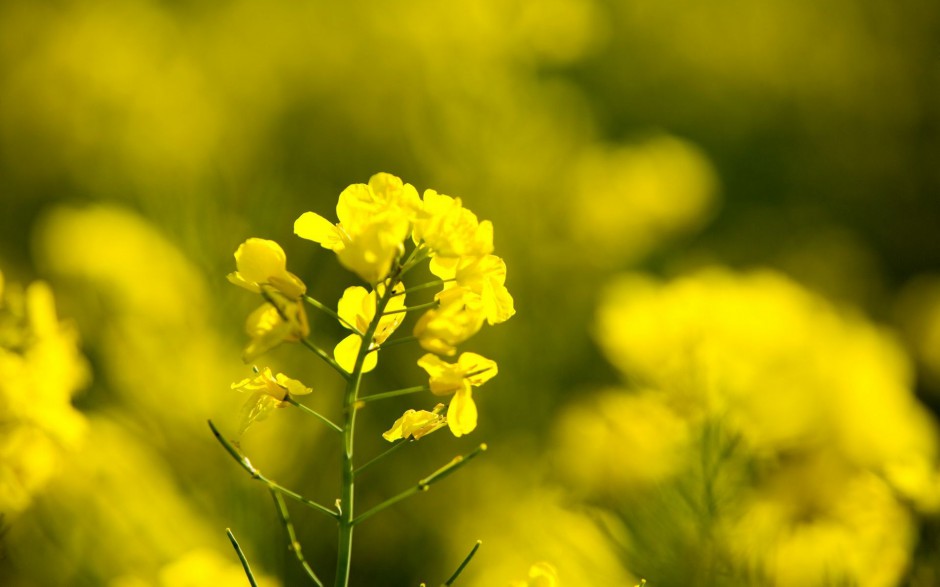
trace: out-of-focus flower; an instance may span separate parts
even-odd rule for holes
[[[0,272],[0,402],[3,424],[0,428],[0,510],[11,515],[19,513],[29,506],[34,496],[54,477],[61,465],[63,456],[80,448],[87,428],[85,418],[70,405],[72,396],[86,384],[89,376],[87,364],[79,352],[76,334],[71,326],[59,323],[51,290],[45,282],[34,282],[24,290],[15,284],[5,286]]]
[[[572,208],[570,219],[575,241],[590,251],[590,262],[619,264],[642,257],[654,247],[672,237],[694,231],[708,219],[716,205],[718,186],[717,175],[705,154],[693,144],[675,137],[660,135],[636,145],[615,147],[599,147],[587,150],[576,164],[573,176],[575,197],[570,198]]]
[[[463,287],[452,287],[444,290],[436,296],[441,306],[427,311],[417,322],[414,328],[414,334],[419,340],[419,344],[428,351],[452,357],[456,352],[456,346],[467,340],[479,331],[485,319],[483,303],[480,297]]]
[[[305,293],[307,287],[298,277],[286,270],[286,256],[279,244],[273,241],[257,238],[250,238],[240,245],[235,253],[237,271],[229,274],[227,278],[232,283],[256,293],[261,293],[261,286],[266,285],[272,287],[290,299],[295,300]]]
[[[286,397],[291,396],[306,395],[313,391],[299,381],[288,377],[280,373],[273,375],[270,368],[266,367],[253,378],[247,378],[232,384],[230,388],[243,392],[248,391],[252,392],[242,409],[238,432],[242,434],[255,422],[266,419],[275,408],[284,407]]]
[[[530,567],[527,581],[514,581],[510,583],[510,587],[558,587],[559,583],[557,570],[549,563],[543,561],[535,564]]]
[[[421,203],[414,187],[387,173],[380,173],[371,177],[368,184],[352,184],[340,194],[336,210],[339,223],[335,225],[314,212],[306,212],[295,221],[294,230],[299,237],[319,243],[323,247],[334,251],[343,265],[371,284],[376,284],[387,276],[393,261],[403,252],[403,242],[407,237],[414,217]]]
[[[231,560],[214,551],[200,548],[192,551],[161,568],[153,581],[136,575],[126,575],[113,580],[109,583],[109,587],[194,587],[238,585],[247,581],[243,567],[237,562]],[[280,584],[278,581],[257,571],[253,564],[253,574],[259,587],[275,587]]]
[[[401,439],[406,439],[410,437],[416,440],[441,428],[446,425],[446,419],[439,413],[444,409],[444,404],[437,404],[432,411],[409,409],[398,419],[394,423],[391,428],[382,435],[387,441],[392,442]]]
[[[624,390],[608,390],[600,393],[589,400],[575,403],[562,412],[556,423],[553,455],[560,474],[569,485],[590,495],[621,496],[632,491],[647,489],[665,481],[676,474],[686,465],[690,449],[689,428],[687,421],[675,414],[656,392],[648,391],[632,392]]]
[[[666,283],[638,276],[624,277],[606,290],[599,312],[598,338],[609,359],[632,380],[656,390],[636,396],[662,404],[658,411],[680,425],[663,426],[661,434],[674,436],[665,442],[679,448],[686,442],[700,458],[667,466],[675,492],[653,492],[625,507],[633,544],[676,543],[703,558],[721,556],[733,577],[756,571],[775,584],[808,584],[823,577],[863,585],[886,586],[898,583],[913,554],[914,510],[933,511],[940,503],[936,423],[911,392],[910,365],[893,337],[857,315],[841,311],[781,275],[765,271],[742,275],[712,268]],[[657,573],[671,573],[677,562],[653,548],[639,550],[637,564],[658,560]],[[700,544],[683,529],[698,524],[710,528],[713,544]],[[689,488],[707,489],[705,500],[687,498]],[[627,469],[623,472],[642,483],[648,471]],[[637,521],[644,511],[659,512],[645,525]]]
[[[365,333],[374,318],[379,296],[384,294],[386,285],[380,283],[375,290],[369,291],[359,286],[347,288],[338,303],[337,312],[341,319],[340,323],[346,328],[353,327],[359,331],[344,338],[334,347],[334,357],[339,365],[348,372],[352,373],[361,345],[361,335]],[[404,284],[398,283],[393,290],[394,294],[388,302],[376,327],[371,348],[377,348],[392,334],[405,317],[405,305]],[[377,364],[378,358],[377,350],[366,354],[363,365],[363,373],[373,370]]]
[[[447,423],[453,434],[458,437],[473,431],[477,423],[477,409],[472,396],[472,387],[479,387],[498,373],[497,364],[493,361],[474,353],[467,352],[461,354],[456,363],[448,363],[433,354],[426,354],[418,360],[418,365],[428,373],[430,390],[436,395],[445,395],[454,394],[447,411]]]
[[[268,302],[264,303],[247,317],[245,326],[246,332],[251,338],[243,353],[244,362],[250,362],[283,342],[297,342],[308,336],[310,332],[305,309],[301,300],[291,301],[272,292],[270,296],[278,305]]]

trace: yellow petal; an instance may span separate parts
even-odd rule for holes
[[[351,334],[338,343],[334,348],[334,358],[341,368],[348,373],[352,374],[361,345],[361,338],[355,334]],[[377,365],[377,351],[372,351],[366,355],[363,365],[362,372],[365,373],[372,371]]]
[[[323,217],[313,212],[305,212],[294,222],[294,231],[297,236],[315,242],[328,249],[336,251],[344,246],[343,232],[332,223]]]
[[[476,427],[477,423],[477,409],[473,400],[469,385],[466,388],[456,393],[449,406],[447,414],[447,420],[449,428],[456,438],[473,431]]]
[[[275,378],[277,384],[287,389],[288,393],[291,395],[305,395],[313,392],[312,388],[307,387],[301,382],[295,379],[290,378],[280,373],[278,373]]]
[[[498,372],[498,368],[497,363],[478,354],[470,352],[466,352],[461,354],[458,360],[458,364],[462,373],[472,386],[479,386],[496,376]]]
[[[243,434],[253,423],[266,419],[272,411],[281,405],[281,402],[267,394],[259,391],[252,394],[248,399],[242,408],[239,425],[239,434]]]
[[[348,287],[337,304],[337,312],[340,317],[348,323],[354,325],[361,333],[366,330],[374,315],[375,305],[374,295],[372,295],[364,288],[360,286]]]
[[[246,281],[252,283],[264,283],[268,281],[269,277],[286,273],[286,256],[282,248],[275,241],[257,238],[249,238],[239,246],[235,254],[236,265],[238,274]]]

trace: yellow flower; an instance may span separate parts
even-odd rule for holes
[[[440,413],[445,405],[438,403],[432,411],[409,409],[393,424],[391,428],[382,435],[387,441],[392,442],[399,439],[406,439],[411,437],[416,440],[441,428],[446,424],[446,420]]]
[[[416,243],[424,242],[431,250],[434,257],[457,258],[464,256],[482,256],[491,253],[493,249],[493,227],[489,221],[479,222],[475,214],[463,207],[460,199],[437,193],[436,191],[429,189],[424,192],[422,210],[415,222],[413,233],[413,238]]]
[[[288,396],[305,395],[311,393],[312,389],[307,387],[299,381],[288,377],[279,372],[275,377],[270,368],[266,367],[253,378],[247,378],[232,384],[230,388],[243,392],[248,391],[252,392],[242,409],[239,430],[241,435],[255,422],[267,418],[271,411],[285,405],[284,401]]]
[[[316,213],[306,212],[295,221],[294,230],[299,237],[319,243],[323,247],[334,251],[343,265],[373,285],[388,276],[393,260],[403,252],[403,241],[407,238],[411,223],[421,203],[414,187],[403,183],[398,177],[385,173],[380,173],[371,177],[368,184],[352,184],[340,194],[336,210],[339,223],[335,225]]]
[[[279,305],[275,306],[268,301],[251,313],[246,320],[246,332],[252,339],[243,352],[243,361],[249,362],[284,342],[297,342],[309,335],[309,327],[304,307],[301,300],[292,301],[282,298],[278,300],[276,293],[273,297]]]
[[[456,352],[456,346],[467,340],[479,331],[484,321],[484,312],[482,298],[464,287],[451,287],[439,293],[436,297],[440,303],[440,307],[429,310],[418,320],[414,328],[414,334],[419,340],[419,344],[426,350],[442,355],[453,356]]]
[[[334,356],[338,364],[347,372],[352,373],[361,345],[361,334],[365,333],[374,318],[378,297],[375,290],[370,292],[359,286],[346,288],[343,296],[338,303],[338,315],[342,318],[344,327],[353,326],[359,331],[348,336],[338,343],[334,349]],[[380,318],[373,337],[371,348],[375,348],[382,344],[395,330],[405,317],[405,304],[404,287],[402,283],[397,283],[393,291],[400,294],[391,298],[385,309],[385,313],[394,312]],[[377,352],[373,351],[366,356],[363,366],[363,373],[373,370],[377,363]],[[384,293],[386,285],[380,284],[376,291]]]
[[[430,375],[429,386],[434,395],[454,395],[447,412],[447,423],[453,434],[458,437],[475,429],[477,421],[477,410],[472,397],[472,387],[481,385],[496,375],[498,371],[496,363],[476,353],[462,353],[455,364],[449,363],[432,354],[426,354],[418,361],[418,365]]]
[[[455,279],[455,285],[463,287],[479,296],[486,321],[491,325],[506,321],[515,313],[513,299],[505,286],[506,272],[505,262],[499,257],[491,254],[478,257],[462,257],[455,266],[447,266],[431,262],[431,272],[443,280]]]
[[[509,587],[557,587],[559,584],[557,571],[554,566],[546,562],[540,562],[533,565],[530,569],[527,581],[513,581]]]
[[[235,254],[237,271],[229,274],[227,278],[232,283],[256,293],[260,293],[262,284],[272,287],[291,299],[297,299],[306,292],[306,286],[299,278],[286,270],[286,256],[282,248],[274,241],[257,238],[249,238],[239,246]]]

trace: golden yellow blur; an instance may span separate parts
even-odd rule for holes
[[[416,0],[346,3],[281,0],[0,1],[0,585],[16,587],[248,585],[224,528],[231,527],[262,585],[313,585],[293,554],[269,494],[219,447],[205,421],[211,418],[265,476],[327,506],[340,497],[339,437],[296,409],[270,409],[264,422],[252,410],[285,404],[231,389],[266,368],[303,382],[303,404],[338,422],[343,418],[341,376],[298,343],[303,336],[348,365],[350,331],[300,299],[301,290],[335,310],[348,285],[373,286],[400,248],[380,233],[418,221],[439,255],[408,278],[454,280],[429,314],[396,313],[394,339],[416,335],[419,341],[389,347],[364,383],[364,395],[429,383],[417,359],[427,351],[493,357],[500,373],[479,390],[457,389],[455,435],[438,432],[447,410],[431,392],[366,403],[357,426],[361,463],[390,447],[382,436],[415,438],[357,479],[357,511],[365,511],[485,441],[490,449],[453,476],[357,528],[351,584],[377,587],[444,583],[477,539],[482,547],[454,585],[511,585],[695,587],[871,585],[925,587],[940,585],[940,173],[937,2],[745,1],[481,0],[467,5]],[[310,234],[343,240],[334,209],[343,187],[370,180],[372,190],[400,203],[401,213],[382,226],[358,217],[359,239],[341,263]],[[306,559],[327,585],[335,574],[335,523],[291,500],[287,505]],[[438,225],[415,217],[421,195],[452,213]],[[400,298],[408,307],[435,302],[430,288]],[[453,264],[461,246],[477,255],[474,263]]]

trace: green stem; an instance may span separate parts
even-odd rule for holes
[[[362,465],[354,471],[354,475],[357,476],[361,474],[371,466],[397,450],[401,447],[414,441],[412,440],[406,440],[402,439],[395,442],[392,446],[375,457],[363,465]]]
[[[303,404],[296,401],[292,396],[288,395],[284,401],[319,419],[332,429],[338,432],[342,433],[343,429],[338,425],[319,413]]]
[[[257,583],[250,568],[249,564],[242,550],[230,529],[226,528],[226,533],[236,552],[239,558],[250,584],[253,587],[257,587]]]
[[[430,387],[426,384],[421,386],[417,386],[386,392],[371,395],[360,398],[359,402],[363,404],[374,401],[379,400],[426,391],[430,391]]]
[[[300,564],[307,574],[314,582],[319,587],[324,587],[322,582],[307,562],[303,556],[301,546],[297,538],[286,504],[281,496],[277,491],[270,489],[271,495],[275,503],[276,510],[288,536],[289,542],[288,548],[292,551]]]
[[[394,295],[404,295],[438,286],[441,286],[445,283],[453,281],[456,281],[456,277],[451,279],[443,280],[436,280],[408,288]]]
[[[397,310],[386,311],[383,315],[387,316],[395,314],[413,312],[435,307],[439,306],[439,302],[436,300],[426,303],[404,308]]]
[[[316,354],[335,370],[345,379],[349,380],[350,376],[328,353],[318,347],[307,339],[305,338],[300,340],[301,343]]]
[[[443,479],[465,465],[471,460],[487,449],[487,444],[482,444],[466,455],[456,457],[446,465],[421,480],[417,484],[395,496],[381,503],[357,517],[351,522],[356,525],[395,504],[415,494],[429,490],[431,485]]]
[[[376,348],[371,349],[373,350],[380,350],[401,344],[405,343],[412,342],[419,340],[417,336],[407,336],[391,340],[388,340],[384,342]]]
[[[211,420],[208,420],[209,426],[214,436],[222,445],[238,464],[250,474],[252,478],[264,483],[270,489],[274,490],[311,508],[327,515],[337,521],[340,517],[338,513],[280,485],[273,481],[267,478],[251,464],[247,457],[243,455],[226,439],[221,434],[217,429]]]
[[[343,429],[344,438],[342,460],[342,484],[341,488],[337,568],[334,587],[348,587],[350,574],[354,521],[355,472],[354,457],[354,436],[356,415],[359,401],[358,396],[365,357],[374,349],[370,349],[376,331],[384,310],[393,295],[393,290],[402,271],[402,265],[391,275],[384,293],[376,302],[375,314],[362,338],[362,342],[351,374],[347,378],[347,383],[344,395],[344,405],[345,421]],[[415,255],[413,250],[410,260]]]
[[[444,583],[443,587],[451,587],[453,584],[463,571],[475,555],[482,543],[481,539],[477,541],[469,553],[450,578]]]
[[[337,320],[348,329],[361,336],[363,335],[355,326],[344,319],[334,310],[311,297],[306,295],[302,298],[308,303],[317,309]]]

